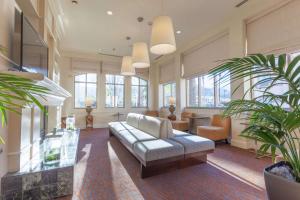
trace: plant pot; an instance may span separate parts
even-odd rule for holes
[[[295,182],[287,179],[283,177],[270,173],[270,170],[276,167],[284,165],[289,165],[289,164],[283,161],[277,163],[266,168],[265,168],[264,172],[264,176],[266,188],[269,200],[300,200],[300,183]]]

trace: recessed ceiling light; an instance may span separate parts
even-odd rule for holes
[[[113,15],[113,12],[111,11],[107,11],[107,15]]]
[[[77,5],[78,3],[78,1],[76,0],[72,0],[72,4]]]
[[[181,31],[179,30],[175,32],[177,33],[175,34],[181,34]]]

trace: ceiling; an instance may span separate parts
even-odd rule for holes
[[[138,41],[146,41],[149,45],[150,41],[151,27],[147,23],[152,21],[155,16],[162,14],[172,16],[175,31],[179,30],[183,33],[176,35],[177,48],[196,38],[214,26],[218,25],[236,9],[235,5],[242,1],[240,0],[164,0],[162,5],[162,0],[79,0],[77,5],[72,4],[70,0],[64,0],[63,4],[65,28],[65,36],[62,42],[62,50],[77,51],[89,53],[97,53],[100,49],[102,53],[122,56],[131,54],[131,44]],[[144,21],[140,23],[136,21],[139,16],[143,17]],[[110,16],[107,14],[108,9],[114,13]],[[127,41],[125,36],[130,36],[131,40]]]

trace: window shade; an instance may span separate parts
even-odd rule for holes
[[[78,72],[95,72],[99,71],[100,67],[100,61],[90,61],[82,59],[74,59],[74,57],[71,61],[71,66],[73,71]]]
[[[287,52],[291,48],[295,48],[296,46],[300,47],[300,11],[299,13],[300,5],[300,0],[294,0],[260,17],[253,20],[249,20],[246,25],[247,43],[247,54],[260,53],[267,53],[274,52],[278,53]]]
[[[103,61],[102,64],[101,73],[106,74],[113,74],[120,75],[121,69],[121,63],[115,62],[111,62]]]
[[[172,60],[162,64],[162,65],[158,66],[160,67],[159,74],[160,78],[159,76],[159,82],[161,83],[165,83],[170,82],[175,80],[175,65],[174,67],[175,63],[173,59]]]
[[[183,68],[184,73],[183,75],[185,78],[190,77],[196,74],[205,73],[206,73],[211,69],[217,66],[218,62],[218,61],[229,58],[229,34],[227,33],[219,36],[203,44],[199,47],[188,52],[183,55]]]

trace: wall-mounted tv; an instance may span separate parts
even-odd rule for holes
[[[20,70],[29,72],[38,73],[45,74],[43,75],[48,76],[48,48],[46,44],[30,23],[28,19],[23,15],[22,20],[22,34],[21,61],[21,65]]]

